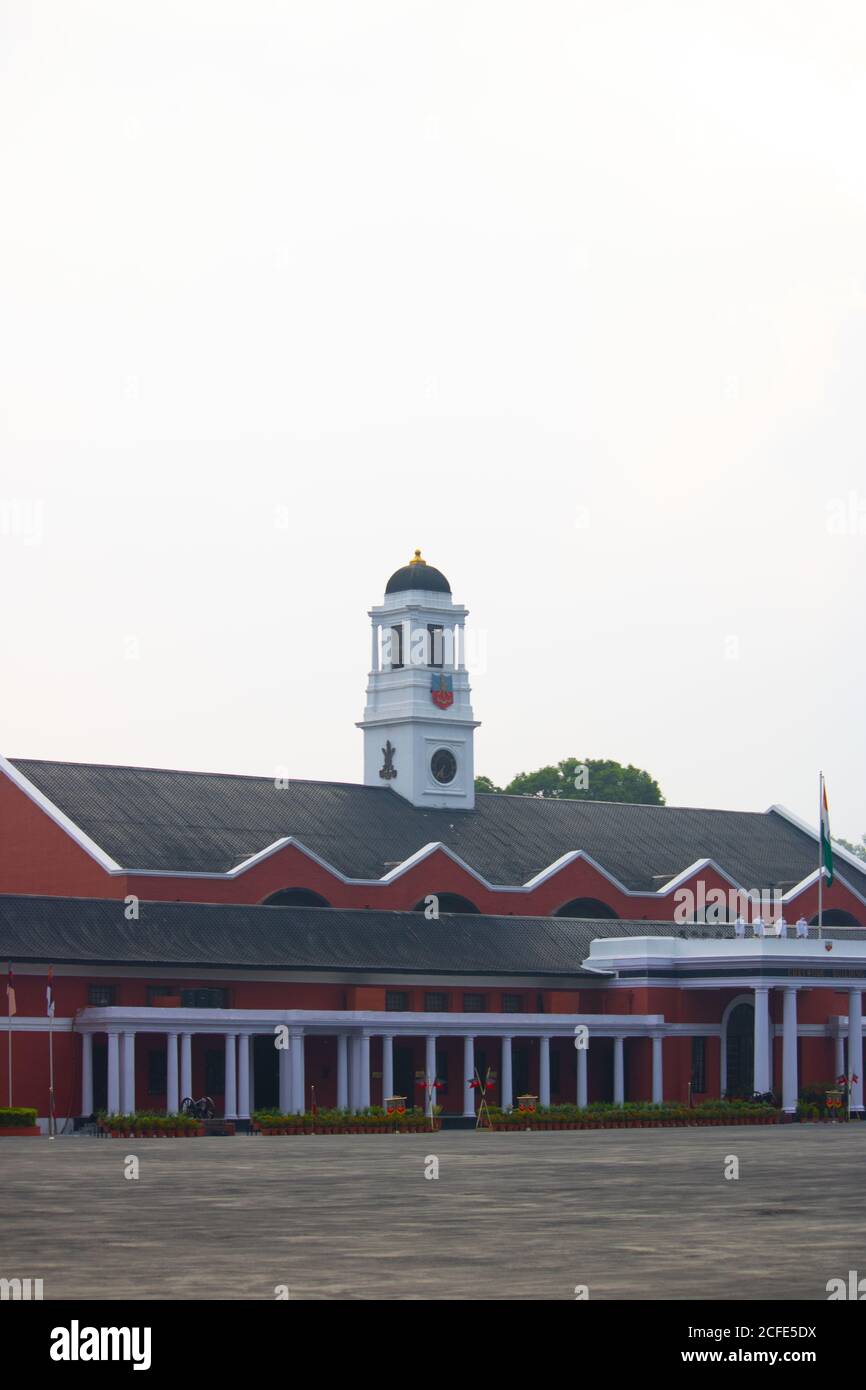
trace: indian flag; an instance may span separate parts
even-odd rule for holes
[[[49,966],[46,990],[46,1008],[47,1016],[53,1018],[55,1011],[53,992],[53,966]]]
[[[14,976],[11,964],[9,964],[8,969],[6,990],[7,994],[7,1013],[10,1018],[16,1015],[17,1011]]]
[[[820,793],[820,834],[821,858],[826,875],[826,879],[828,886],[833,883],[833,856],[830,830],[828,802],[825,783],[822,774]]]

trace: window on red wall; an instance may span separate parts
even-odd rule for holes
[[[103,985],[89,984],[88,989],[88,1005],[96,1007],[114,1007],[116,999],[116,985]]]
[[[385,1005],[386,1011],[408,1011],[409,1007],[409,996],[407,991],[401,991],[387,990],[385,996]]]
[[[502,1012],[507,1013],[518,1013],[525,1012],[525,998],[522,994],[510,993],[503,993],[502,998]]]
[[[424,996],[424,1010],[428,1012],[444,1012],[449,1010],[449,997],[447,993],[435,991],[427,991]]]
[[[485,994],[481,993],[464,993],[463,998],[463,1012],[484,1012],[487,1008],[487,999]]]

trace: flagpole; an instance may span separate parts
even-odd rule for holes
[[[53,965],[48,968],[46,995],[46,1006],[48,1015],[49,1053],[49,1108],[48,1121],[49,1137],[53,1139],[56,1135],[56,1127],[54,1075],[53,1040],[53,1025],[55,1012],[54,991],[53,993],[54,975]]]
[[[53,1139],[56,1131],[55,1112],[54,1081],[53,1042],[53,1025],[54,1011],[52,998],[52,1005],[49,1015],[49,1137]]]
[[[823,869],[823,773],[819,771],[819,824],[818,849],[818,939],[822,939]]]

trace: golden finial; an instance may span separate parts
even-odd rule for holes
[[[410,565],[425,565],[426,561],[422,558],[420,549],[416,548],[414,554],[414,558],[409,561]]]

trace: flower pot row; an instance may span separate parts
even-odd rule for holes
[[[340,1126],[312,1126],[308,1127],[286,1126],[252,1126],[253,1133],[264,1135],[298,1135],[302,1134],[315,1135],[342,1134],[391,1134],[395,1132],[406,1133],[431,1133],[430,1124],[394,1124],[354,1126],[350,1125]],[[437,1130],[441,1127],[439,1122],[434,1122],[432,1129]]]
[[[31,1126],[0,1126],[0,1138],[7,1137],[37,1137],[41,1135],[41,1131],[38,1125]]]
[[[733,1116],[723,1119],[715,1118],[655,1120],[641,1120],[617,1119],[589,1121],[508,1121],[494,1120],[493,1127],[497,1130],[513,1132],[526,1131],[527,1129],[548,1131],[569,1130],[640,1128],[713,1127],[736,1125],[761,1125],[776,1124],[780,1121],[777,1115],[751,1117],[745,1116]]]
[[[187,1138],[200,1137],[205,1134],[205,1125],[196,1125],[198,1126],[172,1130],[103,1130],[102,1133],[106,1133],[112,1138],[138,1139],[145,1138]]]

